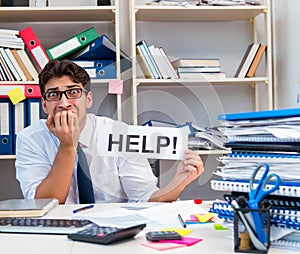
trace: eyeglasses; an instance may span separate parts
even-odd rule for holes
[[[61,100],[63,94],[65,95],[67,99],[77,99],[81,97],[83,92],[87,93],[88,91],[82,88],[76,87],[75,88],[71,88],[64,91],[57,91],[55,90],[51,91],[47,91],[44,93],[43,94],[43,98],[48,101],[50,102],[54,101],[58,101]]]

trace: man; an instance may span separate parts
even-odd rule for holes
[[[43,111],[49,116],[46,120],[41,120],[25,129],[18,134],[16,156],[16,172],[24,197],[29,199],[36,198],[47,198],[54,197],[58,199],[60,204],[69,203],[79,203],[76,173],[77,169],[77,148],[79,144],[86,156],[90,171],[95,202],[125,202],[158,201],[175,201],[186,186],[203,172],[203,164],[199,156],[191,150],[185,151],[184,160],[179,163],[176,174],[169,184],[159,190],[156,185],[157,181],[146,159],[136,158],[126,159],[119,157],[104,157],[99,155],[97,145],[102,143],[98,136],[101,131],[98,124],[112,123],[113,119],[88,114],[87,110],[92,106],[92,93],[90,89],[90,79],[86,71],[69,60],[52,60],[45,67],[39,75],[39,83],[43,97],[41,98]]]

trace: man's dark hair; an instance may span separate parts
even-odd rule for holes
[[[81,83],[86,90],[90,92],[90,78],[87,72],[81,67],[69,60],[64,59],[66,60],[51,60],[46,64],[44,68],[39,75],[39,84],[42,95],[45,91],[45,85],[51,78],[55,77],[59,78],[63,76],[67,76],[71,78],[74,83]]]

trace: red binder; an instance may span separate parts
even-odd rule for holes
[[[28,27],[24,29],[19,31],[20,36],[23,40],[28,50],[40,69],[41,70],[43,69],[45,65],[49,62],[50,59],[45,50],[43,46],[38,39],[31,27]]]
[[[23,92],[26,98],[40,98],[42,97],[39,85],[35,84],[7,84],[3,85],[0,85],[0,98],[8,98],[8,97],[7,93],[11,90],[19,87]]]

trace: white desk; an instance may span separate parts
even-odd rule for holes
[[[104,253],[107,254],[146,254],[163,253],[182,254],[187,253],[191,254],[210,253],[220,253],[224,254],[229,253],[234,253],[232,240],[228,237],[232,234],[228,231],[218,231],[214,230],[213,224],[206,224],[199,227],[187,236],[202,237],[203,241],[192,246],[164,251],[158,251],[140,245],[146,240],[144,232],[139,233],[135,238],[121,242],[109,245],[102,245],[73,241],[68,239],[66,235],[41,235],[19,234],[0,234],[0,243],[1,253],[22,254],[96,254]],[[74,209],[79,207],[78,205],[68,205],[64,206],[59,206],[47,214],[46,217],[52,218],[65,217],[70,218]],[[98,204],[93,208],[93,212],[98,211],[96,210],[102,211],[105,209],[119,208],[120,204]],[[283,250],[274,248],[271,247],[268,253],[272,254],[285,253],[296,253],[296,251]]]

